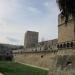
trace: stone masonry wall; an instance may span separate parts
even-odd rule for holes
[[[75,40],[75,30],[74,23],[72,19],[69,20],[67,24],[65,24],[64,17],[59,16],[58,27],[58,43],[69,41],[71,41]],[[63,21],[63,22],[62,23],[62,21]]]
[[[58,51],[56,56],[54,58],[52,62],[54,63],[52,64],[50,64],[49,74],[47,75],[75,75],[75,49],[68,49],[66,50]]]
[[[38,53],[26,53],[20,54],[22,53],[16,54],[14,54],[14,60],[17,62],[28,64],[40,67],[49,69],[49,65],[53,63],[49,63],[54,59],[55,55],[55,54],[51,52],[52,53],[48,52],[40,52]]]
[[[47,75],[75,75],[75,49],[63,49],[65,50],[60,50],[57,52],[52,51],[54,52],[31,52],[27,53],[29,52],[23,53],[14,54],[14,59],[17,63],[18,62],[26,64],[29,64],[35,66],[44,68],[49,69],[49,74]]]

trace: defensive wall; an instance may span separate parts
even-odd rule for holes
[[[15,54],[14,53],[14,58],[16,62],[18,62],[32,65],[40,67],[49,69],[50,61],[54,59],[52,58],[56,55],[54,53],[50,52],[28,52],[22,53],[24,52],[19,52]]]
[[[40,67],[49,69],[51,66],[49,65],[53,65],[54,62],[54,65],[56,61],[55,60],[57,56],[70,55],[74,55],[75,53],[75,49],[62,49],[60,50],[50,51],[36,52],[22,52],[20,51],[17,53],[18,52],[14,53],[14,59],[16,62],[25,63],[23,64],[28,64]],[[52,68],[51,67],[51,69],[52,69]]]
[[[75,75],[75,25],[71,17],[66,25],[65,22],[65,17],[60,14],[58,18],[58,39],[55,40],[57,41],[53,40],[47,41],[39,43],[38,44],[38,45],[34,47],[29,49],[29,48],[25,50],[20,50],[17,52],[14,51],[14,59],[17,63],[18,62],[26,64],[34,65],[40,67],[49,69],[49,74],[47,75]]]

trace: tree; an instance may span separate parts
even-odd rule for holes
[[[65,23],[67,23],[69,18],[69,16],[73,16],[72,17],[75,21],[75,0],[57,0],[57,3],[59,7],[61,13],[65,18]]]

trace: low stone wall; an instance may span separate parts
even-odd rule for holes
[[[35,53],[31,52],[28,52],[24,53],[14,54],[14,58],[16,62],[18,62],[28,64],[34,65],[40,67],[47,68],[51,70],[53,69],[54,65],[56,65],[57,60],[58,56],[61,57],[59,56],[70,55],[74,55],[75,53],[75,49],[68,49],[64,50],[60,50],[57,52],[33,52]]]
[[[47,52],[43,52],[39,53],[41,52],[36,53],[38,52],[34,53],[28,52],[30,53],[26,53],[20,54],[21,53],[17,54],[14,54],[14,58],[16,62],[18,62],[28,64],[34,65],[39,67],[48,68],[49,70],[49,66],[51,63],[50,62],[54,59],[55,55],[54,53]]]

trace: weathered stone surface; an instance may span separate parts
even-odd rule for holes
[[[59,16],[58,25],[59,23],[58,28],[58,40],[59,44],[61,42],[71,41],[75,40],[75,27],[74,22],[71,18],[68,22],[66,26],[65,24],[64,17]],[[61,21],[60,22],[60,20],[61,20]],[[62,21],[63,21],[63,22],[62,23]]]
[[[30,52],[30,53],[16,54],[14,56],[14,60],[17,62],[21,62],[22,63],[34,65],[39,67],[48,68],[48,70],[50,66],[49,65],[54,63],[52,62],[55,56],[55,54],[51,52],[46,52],[48,53],[44,52],[38,52],[40,53],[36,52],[37,53]]]
[[[62,49],[61,50],[59,49],[56,56],[54,57],[53,64],[50,64],[49,74],[47,75],[75,75],[75,48],[74,50],[75,47],[75,42],[74,41],[75,39],[75,25],[73,20],[71,19],[73,18],[69,19],[69,20],[66,26],[64,19],[65,21],[65,18],[61,16],[61,13],[59,16],[58,25],[59,23],[58,28],[58,43],[60,44],[62,45],[60,45]],[[74,47],[70,47],[69,47],[68,43],[66,45],[68,46],[64,47],[64,49],[62,44],[64,43],[65,45],[66,42],[74,42],[74,44],[73,46],[74,46]],[[67,47],[67,50],[66,48]]]
[[[53,63],[54,64],[50,65],[49,75],[75,75],[75,55],[57,55],[53,61]]]

